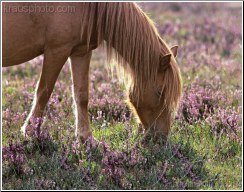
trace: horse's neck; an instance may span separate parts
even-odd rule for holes
[[[97,27],[103,30],[101,33],[104,35],[104,39],[108,45],[108,49],[113,48],[118,52],[119,56],[123,57],[126,61],[132,64],[134,63],[136,68],[138,63],[142,63],[143,62],[147,63],[152,62],[158,58],[160,53],[158,35],[157,31],[151,21],[140,9],[136,4],[132,3],[118,3],[110,4],[112,3],[107,3],[105,8],[103,8],[104,12],[101,22],[99,22],[98,18],[98,25],[101,23],[106,27]]]

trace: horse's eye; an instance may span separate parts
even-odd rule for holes
[[[161,90],[157,90],[156,94],[157,94],[158,97],[161,97],[162,95],[162,91]]]

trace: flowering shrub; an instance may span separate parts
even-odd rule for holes
[[[24,151],[24,146],[19,142],[13,143],[13,142],[11,139],[8,144],[8,146],[4,146],[2,149],[3,159],[3,161],[8,162],[10,167],[18,174],[19,174],[23,171],[22,167],[26,160],[26,157]]]
[[[210,125],[211,129],[215,136],[220,137],[224,133],[228,135],[228,136],[238,140],[241,139],[241,123],[240,125],[242,118],[241,120],[241,115],[232,109],[227,108],[227,109],[218,108],[214,110],[216,112],[214,113],[206,119],[207,123]]]
[[[75,126],[74,108],[69,65],[65,64],[44,113],[44,118],[31,119],[30,127],[34,135],[29,139],[20,135],[20,128],[24,123],[30,111],[43,60],[41,56],[26,64],[2,69],[2,129],[3,189],[50,189],[57,190],[70,189],[74,190],[81,189],[158,189],[162,190],[175,189],[192,190],[205,189],[240,189],[242,185],[242,95],[242,24],[241,9],[235,6],[239,3],[184,3],[180,2],[166,3],[140,3],[154,20],[161,36],[170,46],[179,45],[179,50],[176,59],[182,74],[183,86],[183,94],[170,134],[166,143],[155,142],[151,140],[148,145],[144,145],[143,133],[137,131],[138,125],[132,118],[132,113],[124,102],[126,98],[124,85],[119,83],[120,74],[109,76],[105,68],[106,57],[100,48],[94,49],[89,76],[89,115],[93,135],[84,144],[74,138]]]
[[[220,92],[216,92],[213,90],[206,88],[201,87],[197,84],[193,84],[189,89],[185,91],[180,104],[179,110],[177,116],[180,118],[184,118],[184,120],[190,123],[196,121],[204,119],[211,114],[216,106],[222,101],[222,102],[226,100],[226,99]]]

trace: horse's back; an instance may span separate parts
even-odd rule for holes
[[[3,64],[2,62],[3,67],[8,66],[16,65],[25,62],[34,58],[42,54],[47,47],[62,46],[69,43],[72,44],[72,41],[77,41],[77,38],[79,38],[80,25],[79,16],[79,9],[77,8],[75,9],[73,14],[65,12],[57,12],[57,7],[66,6],[70,5],[66,3],[30,3],[16,2],[12,3],[8,2],[9,3],[3,3],[3,50]],[[72,4],[74,8],[78,6],[78,4]]]

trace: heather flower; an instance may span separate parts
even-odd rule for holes
[[[166,172],[168,168],[168,165],[167,161],[166,161],[163,166],[162,162],[160,166],[159,165],[158,175],[158,179],[159,181],[164,183],[164,184],[168,183],[168,179],[166,177]]]
[[[15,143],[14,144],[12,140],[10,140],[8,144],[8,146],[4,146],[2,149],[3,159],[3,161],[7,161],[10,165],[15,170],[17,174],[19,174],[23,171],[22,168],[23,164],[25,163],[26,157],[24,152],[24,148],[22,144],[19,141]]]
[[[160,144],[151,142],[153,148],[142,148],[136,141],[137,137],[131,127],[132,114],[125,102],[124,85],[120,86],[119,74],[109,77],[104,66],[106,57],[99,48],[93,53],[93,60],[89,74],[89,115],[92,125],[94,135],[110,132],[110,128],[121,121],[125,126],[124,132],[119,131],[118,136],[122,135],[121,142],[109,134],[107,139],[102,138],[99,142],[90,137],[84,145],[70,135],[74,135],[72,105],[70,69],[69,65],[64,65],[52,95],[45,110],[45,115],[48,123],[42,118],[32,119],[30,125],[33,131],[33,140],[22,143],[10,141],[2,150],[3,166],[3,188],[33,186],[37,189],[77,189],[81,186],[87,189],[99,189],[101,183],[97,183],[97,178],[106,179],[103,183],[106,187],[113,187],[117,189],[168,189],[176,188],[183,190],[205,188],[215,188],[221,185],[221,179],[205,170],[206,164],[214,164],[218,175],[224,176],[223,181],[229,179],[229,174],[222,174],[226,169],[219,169],[216,163],[220,159],[220,155],[234,157],[235,161],[229,161],[237,171],[241,168],[240,145],[242,138],[242,87],[241,83],[242,71],[242,35],[241,8],[228,8],[234,4],[211,3],[211,7],[205,3],[169,3],[165,4],[153,3],[142,3],[144,7],[153,16],[157,16],[155,21],[158,31],[170,46],[178,44],[179,48],[177,59],[182,75],[184,90],[176,117],[176,123],[171,130],[171,135],[165,150]],[[43,55],[31,61],[31,65],[20,65],[15,68],[3,68],[3,106],[2,110],[3,134],[4,138],[19,137],[16,133],[27,117],[30,109],[43,61]],[[53,178],[61,174],[61,178],[57,178],[57,183],[50,179],[43,177],[41,170],[47,162],[47,153],[52,154],[51,159],[55,161],[58,154],[60,169]],[[204,136],[202,147],[197,146],[198,140],[191,142],[193,138],[198,138],[199,134]],[[26,176],[15,179],[8,171],[21,174]],[[239,187],[238,177],[233,185],[227,182],[225,186],[229,188],[234,186]],[[210,151],[201,148],[212,141]],[[63,146],[54,153],[56,141]],[[228,158],[221,157],[221,161],[228,166]],[[72,176],[71,172],[78,173],[76,179]],[[157,13],[166,13],[166,18],[162,17]],[[181,16],[179,17],[171,17],[172,13]],[[187,129],[178,133],[179,128]],[[205,134],[209,129],[213,134]],[[110,138],[113,143],[113,148],[109,142]],[[232,174],[238,176],[239,171]],[[38,169],[35,162],[37,157]],[[195,19],[188,15],[195,15]],[[213,17],[217,15],[222,17]]]
[[[85,182],[90,182],[92,180],[91,173],[91,168],[89,167],[82,167],[81,170],[81,179]]]
[[[214,109],[215,113],[208,117],[206,120],[215,136],[219,137],[224,133],[228,134],[230,137],[239,139],[238,138],[238,134],[241,130],[241,115],[232,109],[228,108],[224,109],[220,108]]]
[[[219,91],[215,91],[206,87],[206,88],[201,87],[197,84],[193,84],[189,89],[185,91],[182,99],[180,105],[177,116],[177,118],[184,118],[184,120],[190,123],[195,122],[199,120],[207,118],[210,114],[214,112],[214,107],[218,106],[221,103],[228,103],[228,101]]]
[[[69,170],[70,168],[69,164],[68,166],[68,161],[69,153],[67,148],[64,144],[62,147],[62,152],[60,156],[60,164],[61,168],[63,168],[65,170]]]
[[[79,155],[80,151],[80,142],[78,139],[76,140],[75,141],[71,143],[71,152],[76,155]]]
[[[95,139],[94,137],[90,136],[89,136],[86,141],[85,144],[87,154],[88,153],[92,150],[96,149],[98,147],[98,143]]]
[[[186,190],[187,189],[187,185],[189,185],[185,182],[180,182],[179,185],[179,189],[182,190]]]

